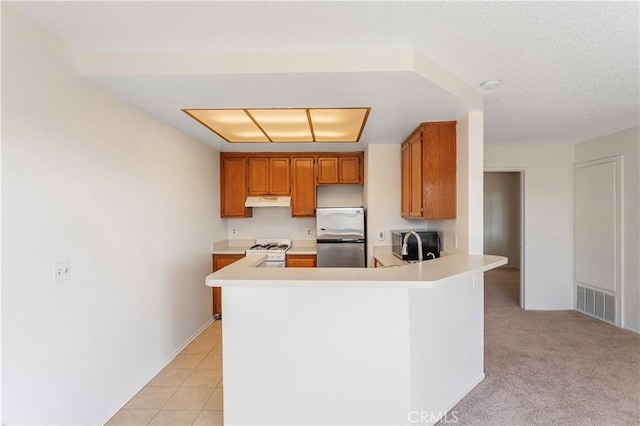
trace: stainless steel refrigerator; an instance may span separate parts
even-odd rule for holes
[[[316,214],[317,262],[317,267],[366,267],[366,247],[364,207],[333,207],[331,208],[316,208]]]

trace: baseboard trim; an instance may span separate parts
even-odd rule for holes
[[[479,377],[472,381],[460,392],[455,396],[445,405],[444,409],[437,412],[442,412],[446,414],[450,412],[457,404],[485,379],[484,371]],[[442,417],[437,420],[440,421]]]
[[[638,334],[640,334],[640,330],[635,329],[628,326],[623,326],[625,327],[621,327],[624,329],[632,332]]]
[[[162,361],[159,367],[143,377],[137,385],[133,386],[131,391],[127,392],[125,396],[118,401],[105,415],[100,421],[95,423],[97,425],[103,425],[112,417],[155,376],[164,368],[189,344],[209,326],[209,325],[216,320],[212,317],[194,333],[188,338],[175,350],[167,357]]]

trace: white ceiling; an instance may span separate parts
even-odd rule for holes
[[[505,85],[494,92],[485,92],[485,143],[577,143],[640,124],[640,27],[638,2],[243,2],[232,2],[13,2],[16,8],[84,52],[112,52],[163,53],[305,49],[338,49],[414,47],[473,87],[489,78],[501,78]],[[368,143],[398,143],[421,121],[455,119],[468,108],[462,102],[413,72],[387,72],[367,73],[289,73],[285,74],[137,76],[113,75],[94,78],[107,89],[202,140],[224,150],[238,150],[238,144],[230,145],[183,115],[181,108],[273,106],[290,107],[313,106],[372,106],[372,110],[361,143],[348,149],[361,149]],[[263,144],[251,146],[247,150],[268,150]],[[272,149],[292,150],[289,143]]]

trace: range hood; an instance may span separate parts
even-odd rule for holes
[[[251,196],[246,199],[245,203],[245,207],[291,207],[291,196]]]

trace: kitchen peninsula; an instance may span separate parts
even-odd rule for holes
[[[208,276],[205,283],[212,287],[222,287],[224,292],[223,362],[225,425],[369,424],[373,425],[434,424],[484,378],[483,359],[483,272],[507,263],[506,257],[454,254],[433,260],[390,268],[257,268],[264,261],[265,255],[250,255]]]

